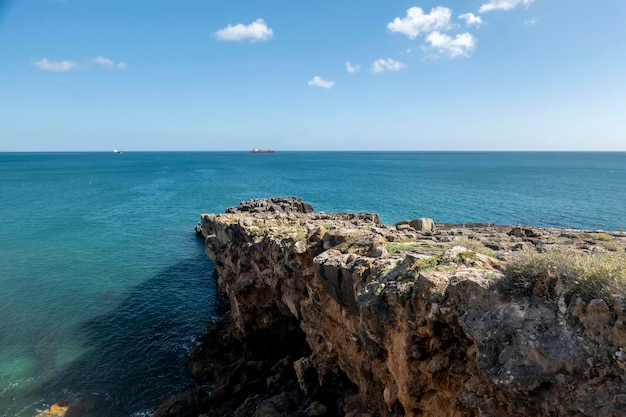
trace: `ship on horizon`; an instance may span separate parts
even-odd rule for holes
[[[261,149],[253,148],[252,151],[252,153],[275,153],[275,150],[269,149]]]

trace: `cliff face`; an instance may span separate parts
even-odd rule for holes
[[[377,215],[313,213],[311,207],[299,200],[279,199],[249,202],[222,215],[203,214],[197,230],[205,239],[207,255],[215,262],[219,290],[228,302],[227,322],[194,350],[190,364],[192,372],[203,378],[227,378],[238,355],[247,357],[239,366],[253,368],[268,358],[281,362],[292,379],[291,392],[292,415],[411,416],[621,416],[626,414],[626,299],[617,295],[601,300],[564,293],[548,274],[522,295],[502,291],[503,264],[521,253],[552,245],[568,245],[580,251],[590,251],[584,234],[552,229],[533,230],[489,225],[434,225],[426,219],[389,226],[381,223]],[[244,386],[241,381],[217,383],[217,394],[233,415],[290,415],[277,399],[279,392],[260,398],[257,390],[271,391],[271,379],[264,374],[264,384]],[[215,363],[215,345],[234,343],[242,345],[222,360],[221,371]],[[476,243],[487,251],[468,249]]]

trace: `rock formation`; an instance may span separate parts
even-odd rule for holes
[[[382,224],[376,214],[315,213],[298,198],[249,201],[220,215],[203,214],[197,232],[205,241],[207,255],[215,262],[219,290],[224,302],[223,319],[210,325],[209,331],[187,360],[192,374],[215,385],[210,396],[197,401],[201,405],[184,415],[286,416],[453,416],[626,416],[626,298],[619,294],[600,298],[569,292],[550,270],[522,290],[506,279],[504,272],[509,262],[522,254],[562,247],[581,253],[624,251],[626,236],[617,232],[610,236],[613,246],[603,245],[596,233],[537,228],[517,228],[479,224],[458,225],[438,224],[423,218],[391,225]]]
[[[40,413],[35,417],[54,417],[65,416],[69,408],[69,406],[64,402],[60,403],[55,403],[50,406],[46,411]]]

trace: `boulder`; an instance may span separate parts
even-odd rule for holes
[[[423,233],[432,233],[436,231],[435,223],[432,219],[428,218],[417,218],[419,219],[410,220],[409,225],[418,232]]]
[[[537,238],[541,235],[537,233],[531,229],[530,228],[514,227],[508,233],[509,236],[513,236],[521,238]]]
[[[225,210],[226,213],[237,213],[250,212],[254,213],[273,212],[284,212],[307,213],[313,212],[313,208],[310,204],[303,202],[300,197],[275,197],[277,198],[255,199],[242,202],[236,207],[230,207]]]
[[[60,417],[65,416],[69,408],[68,403],[64,401],[60,401],[60,402],[52,404],[46,411],[40,413],[35,417]]]

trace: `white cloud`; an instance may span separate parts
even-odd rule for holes
[[[99,56],[94,59],[93,58],[93,63],[100,66],[113,69],[113,68],[122,69],[126,69],[127,65],[125,62],[116,62],[108,58],[101,56]]]
[[[359,71],[361,66],[357,65],[354,66],[349,63],[351,62],[346,62],[346,71],[351,74],[353,74]]]
[[[535,0],[489,0],[489,2],[481,5],[478,12],[482,13],[494,10],[511,10],[519,5],[530,6]]]
[[[398,61],[396,61],[390,58],[386,59],[381,58],[377,60],[372,64],[372,72],[377,73],[385,72],[390,71],[398,71],[406,67],[406,65]]]
[[[273,30],[267,26],[263,19],[260,18],[248,25],[241,24],[231,25],[217,31],[215,35],[219,40],[230,41],[241,41],[248,40],[252,42],[270,40],[274,35]]]
[[[36,67],[42,70],[56,72],[64,72],[72,70],[78,68],[78,64],[75,62],[66,60],[62,61],[50,61],[45,58],[35,62]]]
[[[525,25],[532,26],[538,23],[539,21],[539,17],[532,17],[532,18],[525,20],[524,23]]]
[[[477,16],[472,13],[464,13],[466,14],[458,15],[459,19],[465,20],[466,26],[470,27],[474,25],[478,27],[480,27],[481,26],[483,22],[481,17]]]
[[[426,40],[430,43],[431,47],[437,50],[439,54],[446,55],[453,58],[458,57],[468,57],[475,48],[476,40],[470,33],[457,34],[453,39],[451,36],[435,31],[428,35]]]
[[[64,72],[77,69],[86,70],[95,66],[100,66],[113,69],[115,68],[120,69],[126,69],[128,65],[124,62],[116,62],[108,58],[101,56],[96,57],[96,58],[86,61],[82,64],[72,61],[67,60],[61,61],[50,61],[45,58],[35,62],[35,66],[41,70],[57,72]]]
[[[111,60],[107,58],[100,56],[98,56],[98,57],[94,59],[94,63],[95,63],[102,66],[112,68],[115,66],[115,63]]]
[[[319,87],[323,88],[328,89],[332,88],[334,86],[335,82],[330,81],[326,80],[319,76],[315,76],[314,78],[309,81],[308,80],[308,85],[311,86]]]
[[[403,18],[396,17],[392,22],[388,23],[387,28],[392,32],[402,33],[412,39],[416,38],[422,33],[431,32],[437,30],[447,30],[450,26],[450,22],[452,11],[448,8],[440,6],[430,10],[426,15],[420,7],[412,7],[407,10],[407,16]]]

